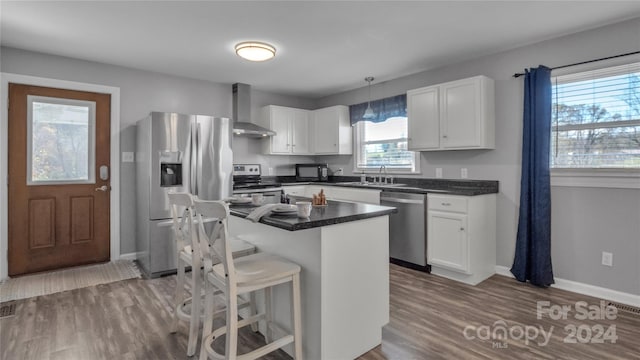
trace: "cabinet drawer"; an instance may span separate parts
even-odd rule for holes
[[[467,198],[465,197],[454,196],[436,195],[428,195],[428,208],[435,210],[455,212],[466,213],[467,211]]]

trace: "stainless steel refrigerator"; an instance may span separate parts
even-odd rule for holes
[[[153,112],[137,123],[136,179],[137,185],[137,231],[136,242],[138,262],[147,275],[155,277],[176,271],[176,248],[172,232],[171,213],[167,195],[168,191],[187,192],[206,200],[218,200],[232,195],[232,128],[233,124],[230,119],[207,116],[170,113]]]

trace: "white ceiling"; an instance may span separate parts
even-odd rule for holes
[[[375,76],[375,83],[543,40],[640,16],[640,1],[296,1],[275,2],[271,1],[182,1],[40,2],[3,0],[1,4],[1,44],[6,46],[223,83],[243,82],[261,90],[315,98],[365,86],[365,76]],[[232,48],[236,42],[255,40],[271,43],[277,48],[276,58],[263,63],[251,63],[236,56]]]

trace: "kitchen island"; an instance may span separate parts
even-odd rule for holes
[[[244,219],[254,208],[247,206],[232,205],[229,223],[230,233],[256,245],[257,251],[275,254],[301,265],[302,330],[304,359],[353,359],[379,345],[382,338],[382,328],[389,320],[389,264],[388,215],[396,211],[393,207],[348,202],[330,201],[327,207],[314,207],[309,219],[271,215],[265,216],[257,223]],[[290,286],[278,285],[273,293],[272,309],[276,323],[286,329],[290,329]],[[258,295],[258,307],[264,306]],[[291,346],[284,348],[291,355]]]

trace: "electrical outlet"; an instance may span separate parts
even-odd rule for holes
[[[609,252],[602,252],[602,265],[609,266],[613,266],[613,254]]]
[[[273,175],[273,168],[271,167],[268,168],[268,173],[269,175]]]
[[[122,152],[122,161],[123,163],[128,162],[134,162],[134,153],[132,152]]]
[[[461,168],[461,177],[462,179],[466,179],[468,176],[468,169],[466,168]]]
[[[443,172],[442,168],[436,168],[436,178],[442,178],[443,176]]]

